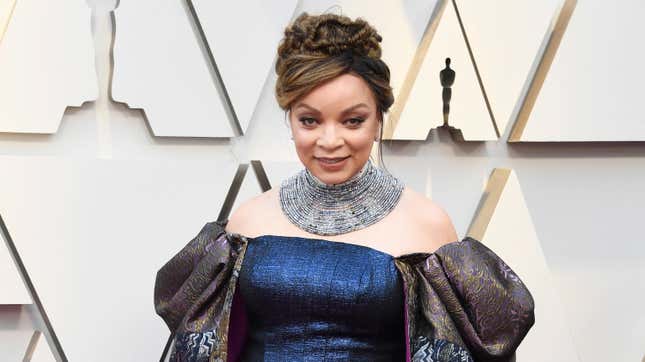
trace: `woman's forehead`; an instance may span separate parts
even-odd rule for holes
[[[361,77],[350,74],[344,74],[320,85],[305,95],[295,103],[293,109],[298,109],[322,112],[334,111],[343,112],[353,107],[357,110],[373,109],[375,106],[375,101],[370,88]],[[355,106],[362,105],[358,107]]]

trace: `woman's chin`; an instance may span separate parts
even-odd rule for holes
[[[348,180],[351,176],[346,169],[340,169],[342,170],[335,171],[319,170],[318,175],[314,175],[322,182],[329,185],[342,183]]]

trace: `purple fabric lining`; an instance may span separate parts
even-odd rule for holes
[[[409,327],[408,314],[407,293],[405,292],[407,289],[407,285],[405,281],[405,279],[403,279],[404,301],[404,311],[405,329],[406,353],[406,362],[410,362],[411,360],[410,342],[409,337],[409,333],[408,331]]]
[[[248,321],[244,306],[244,302],[237,286],[233,298],[229,322],[227,352],[228,350],[228,355],[227,362],[236,362],[240,357],[246,340],[248,325]]]

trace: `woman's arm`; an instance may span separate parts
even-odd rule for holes
[[[515,351],[534,323],[534,301],[529,291],[524,284],[508,265],[491,250],[474,238],[466,237],[462,241],[445,244],[417,265],[417,270],[422,279],[419,288],[423,303],[423,312],[436,333],[432,338],[466,346],[476,361],[513,361]]]
[[[157,272],[154,290],[154,302],[156,313],[162,317],[171,331],[204,329],[204,324],[215,324],[214,320],[208,320],[223,303],[225,291],[233,265],[232,260],[236,252],[228,240],[222,224],[217,222],[209,222],[201,230],[182,250],[173,257]]]

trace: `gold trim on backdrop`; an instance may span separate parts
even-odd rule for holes
[[[266,192],[272,188],[264,167],[263,166],[260,160],[251,160],[251,165],[256,176],[258,182],[262,191],[262,192]]]
[[[466,235],[474,238],[478,240],[482,240],[493,216],[509,177],[511,169],[501,168],[495,168],[491,173],[471,223],[466,233]]]
[[[403,109],[410,94],[411,90],[418,75],[431,43],[437,28],[440,22],[447,4],[450,0],[441,0],[440,4],[436,6],[413,59],[400,90],[395,96],[395,101],[388,113],[384,123],[383,136],[383,140],[388,140],[393,139],[394,132],[399,121]]]
[[[532,110],[538,97],[543,84],[545,80],[559,48],[562,39],[565,33],[572,15],[577,4],[577,0],[566,0],[558,12],[551,31],[547,34],[548,40],[542,56],[536,59],[537,66],[534,66],[535,72],[531,79],[525,98],[521,101],[521,105],[515,120],[511,122],[512,126],[510,134],[507,142],[520,142]]]
[[[465,26],[462,20],[458,7],[456,0],[452,0],[453,7],[458,20],[462,35],[469,54],[472,65],[474,69],[481,92],[488,111],[491,122],[497,138],[500,139],[500,132],[486,91],[481,76],[471,45],[466,32]],[[460,133],[461,137],[461,140],[463,140],[463,133],[461,130],[457,129]]]
[[[217,221],[223,221],[228,219],[238,195],[244,180],[248,173],[249,165],[248,163],[243,163],[239,165],[225,199],[220,210]],[[271,185],[267,175],[265,169],[260,160],[251,160],[250,163],[251,168],[262,191],[265,192],[271,189]]]
[[[7,3],[0,7],[0,42],[2,42],[3,37],[5,33],[8,28],[9,23],[15,9],[16,0],[0,0],[0,2],[6,1]],[[7,11],[3,15],[2,11]]]
[[[39,342],[42,333],[39,331],[34,331],[31,338],[24,355],[23,361],[31,361],[33,357],[33,355]]]
[[[247,172],[249,165],[248,163],[244,163],[239,165],[230,187],[221,208],[218,216],[217,221],[222,221],[227,220],[230,215],[233,206],[237,197],[243,181]]]

